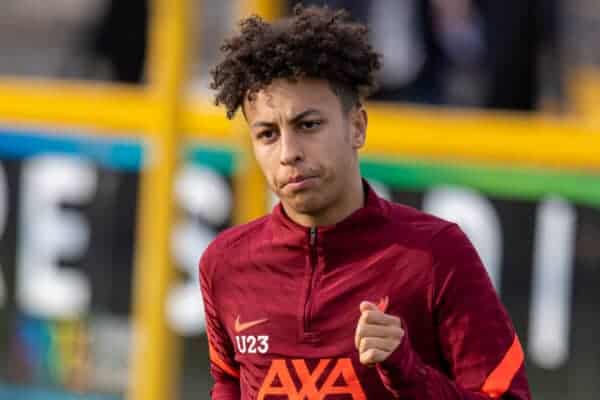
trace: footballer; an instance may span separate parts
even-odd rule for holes
[[[369,117],[362,101],[375,87],[374,76],[381,64],[381,58],[368,43],[366,26],[351,21],[346,12],[316,7],[296,7],[292,16],[269,24],[256,16],[242,20],[240,32],[222,45],[224,60],[214,69],[212,86],[216,91],[216,103],[226,106],[228,118],[240,109],[249,128],[255,156],[270,187],[281,201],[269,215],[221,233],[204,253],[200,262],[201,288],[205,306],[214,400],[309,400],[364,399],[447,400],[530,399],[522,348],[511,321],[494,290],[478,254],[457,225],[379,197],[360,175],[358,151],[365,143]]]

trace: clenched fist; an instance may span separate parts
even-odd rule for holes
[[[360,355],[360,362],[367,366],[372,366],[385,360],[393,353],[400,344],[404,335],[404,331],[401,326],[401,320],[397,317],[387,314],[382,311],[374,304],[369,302],[363,301],[360,305],[361,316],[357,325],[355,337],[355,343]]]

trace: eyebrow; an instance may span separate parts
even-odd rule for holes
[[[299,113],[291,118],[288,122],[291,124],[296,124],[303,119],[308,116],[312,114],[316,114],[320,115],[321,113],[319,110],[311,108]],[[272,127],[277,124],[271,122],[263,121],[258,121],[254,123],[253,122],[252,127],[256,128],[259,127]]]

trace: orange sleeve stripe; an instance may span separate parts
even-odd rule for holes
[[[220,356],[209,341],[209,355],[210,361],[216,365],[228,374],[236,378],[240,379],[240,371],[228,365]]]
[[[515,335],[515,339],[502,360],[497,367],[493,370],[484,383],[482,388],[482,392],[495,399],[503,395],[509,388],[514,377],[521,367],[524,361],[524,355],[522,347],[516,333]]]

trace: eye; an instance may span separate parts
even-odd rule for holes
[[[308,120],[300,122],[299,127],[303,130],[314,130],[321,126],[323,121],[319,120]]]
[[[277,133],[275,130],[270,129],[266,129],[258,133],[256,137],[260,141],[265,142],[269,142],[273,141],[276,137]]]

